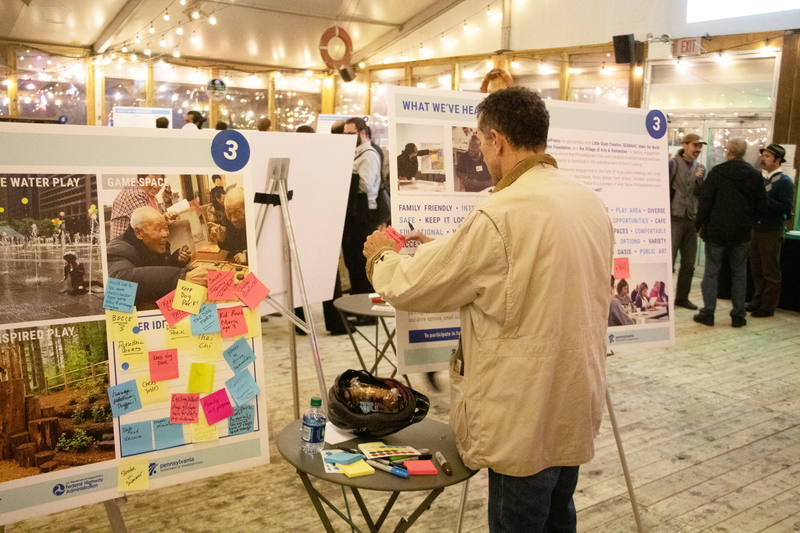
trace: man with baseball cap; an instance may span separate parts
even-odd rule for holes
[[[784,235],[784,223],[787,217],[791,215],[794,192],[794,186],[790,177],[781,171],[780,166],[785,160],[785,148],[774,143],[760,150],[762,172],[769,202],[768,209],[758,221],[754,227],[751,240],[750,261],[751,271],[755,286],[755,293],[752,301],[745,309],[751,312],[751,317],[772,317],[780,299],[781,285],[780,253]]]
[[[674,305],[696,311],[697,306],[688,300],[697,252],[697,236],[694,222],[698,204],[697,196],[702,185],[705,174],[705,167],[696,161],[705,143],[697,134],[686,134],[683,139],[683,146],[669,162],[671,210],[672,257],[673,266],[679,249],[681,258]]]

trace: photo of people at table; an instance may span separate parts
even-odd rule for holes
[[[444,127],[436,126],[409,124],[398,124],[396,128],[398,144],[402,148],[396,159],[398,182],[398,190],[404,192],[410,191],[445,192],[446,188],[445,184],[446,180],[444,157]]]
[[[617,279],[611,276],[610,298],[608,322],[608,327],[634,325],[668,321],[669,313],[669,300],[667,286],[665,280],[667,276],[666,267],[660,264],[631,264],[629,270],[630,277]]]
[[[248,260],[244,192],[241,175],[184,175],[141,174],[135,175],[103,176],[103,183],[117,185],[116,190],[103,190],[103,207],[107,265],[109,277],[138,283],[136,305],[138,309],[154,309],[156,301],[175,289],[179,279],[203,286],[207,285],[207,273],[211,270],[235,271],[235,282],[242,280],[249,273]]]
[[[479,192],[484,191],[492,187],[492,180],[480,149],[480,142],[477,136],[477,128],[459,127],[452,127],[453,159],[455,166],[455,177],[454,188],[455,192]]]

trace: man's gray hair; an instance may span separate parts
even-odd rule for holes
[[[141,207],[134,210],[131,215],[130,222],[131,227],[135,229],[142,229],[146,226],[153,223],[159,217],[163,218],[163,215],[157,210],[149,206]]]
[[[745,155],[747,147],[747,142],[740,138],[735,138],[728,141],[727,148],[733,157],[739,159],[743,159]]]

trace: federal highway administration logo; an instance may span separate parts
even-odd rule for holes
[[[53,494],[56,496],[60,496],[64,494],[66,490],[65,486],[64,485],[59,483],[60,484],[55,485],[53,489]]]

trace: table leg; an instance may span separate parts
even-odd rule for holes
[[[396,528],[394,533],[402,533],[408,530],[424,511],[428,509],[434,500],[443,492],[444,488],[437,488],[432,491],[410,516],[406,519],[401,519]]]
[[[334,530],[321,503],[316,490],[313,486],[307,474],[297,469],[298,476],[299,475],[308,494],[323,524],[327,533],[334,533]]]
[[[363,370],[367,371],[366,370],[366,366],[363,359],[354,337],[352,329],[346,315],[339,309],[339,313],[344,324],[347,332],[355,351]]]
[[[376,524],[376,528],[379,530],[387,517],[393,505],[401,492],[393,492],[392,495],[385,506],[383,511],[380,516]]]
[[[371,517],[362,498],[358,489],[354,487],[350,487],[358,504],[364,518],[366,522],[370,532],[374,533],[378,533],[378,530],[373,522]]]
[[[462,493],[459,511],[459,517],[458,517],[456,533],[461,533],[462,529],[463,519],[467,501],[469,479],[464,481],[462,489]]]

